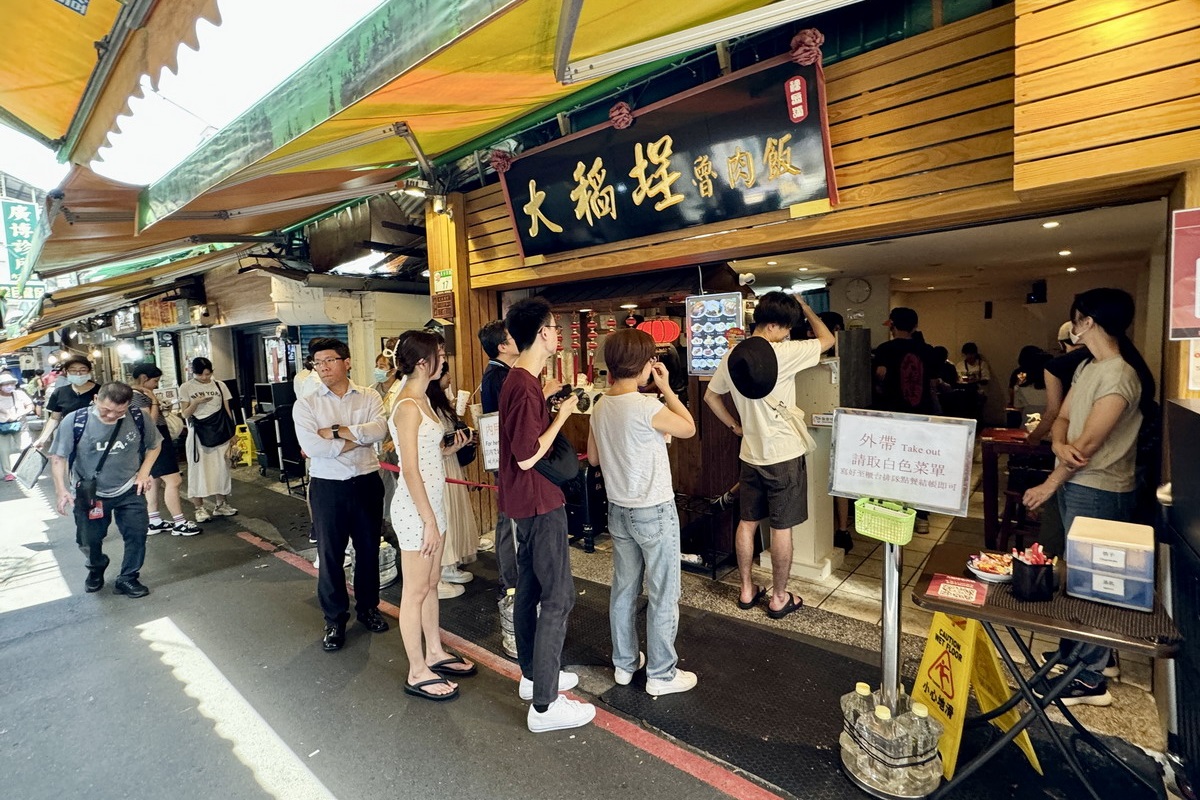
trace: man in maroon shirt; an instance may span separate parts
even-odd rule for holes
[[[522,673],[519,690],[522,699],[533,700],[526,719],[532,733],[584,726],[594,718],[595,707],[558,694],[576,686],[579,676],[559,669],[568,616],[574,604],[575,591],[570,567],[567,521],[563,492],[533,467],[545,454],[578,402],[573,395],[567,398],[551,423],[539,376],[559,344],[560,331],[547,302],[540,298],[529,298],[512,305],[504,322],[520,353],[501,389],[499,407],[500,420],[499,509],[516,523],[517,557],[517,587],[514,611],[514,623],[519,663]]]

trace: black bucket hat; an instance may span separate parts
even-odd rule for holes
[[[748,399],[757,400],[765,397],[772,392],[778,382],[778,360],[773,347],[765,338],[752,335],[737,345],[730,354],[728,365],[731,380],[738,392]]]

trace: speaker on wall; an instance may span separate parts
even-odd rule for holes
[[[1026,304],[1043,304],[1047,302],[1047,282],[1043,279],[1033,282],[1030,292],[1026,295]]]

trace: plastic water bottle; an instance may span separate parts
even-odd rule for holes
[[[857,736],[868,752],[869,757],[864,764],[861,776],[874,786],[890,794],[897,794],[903,779],[902,772],[891,765],[898,759],[894,725],[890,711],[886,706],[877,705],[872,715],[864,715],[859,718],[855,730]]]
[[[902,682],[898,687],[896,707],[893,711],[893,718],[897,718],[901,715],[910,711],[912,706],[912,700],[910,694],[909,696]],[[883,705],[882,694],[882,688],[872,693],[872,703],[875,705]]]
[[[912,712],[907,725],[907,731],[912,741],[913,755],[920,759],[927,758],[933,753],[933,759],[909,770],[911,782],[920,793],[926,794],[935,790],[940,783],[942,772],[942,764],[936,752],[943,730],[942,725],[929,717],[927,708],[923,703],[913,703]]]
[[[863,681],[855,684],[855,691],[843,695],[840,701],[845,725],[853,729],[860,716],[873,714],[875,704],[872,699],[871,691],[869,685]]]

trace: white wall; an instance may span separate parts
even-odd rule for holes
[[[353,295],[356,302],[348,323],[352,363],[360,367],[355,378],[359,383],[368,382],[375,359],[380,350],[381,339],[398,335],[406,330],[422,328],[431,316],[430,300],[428,296],[373,292],[364,292]]]
[[[930,346],[945,345],[955,363],[961,359],[960,350],[963,342],[974,341],[991,366],[994,379],[987,388],[988,400],[983,420],[989,425],[1003,422],[1009,375],[1016,365],[1017,355],[1022,347],[1031,344],[1055,353],[1058,327],[1069,318],[1069,310],[1074,294],[1103,285],[1123,289],[1139,300],[1138,314],[1130,333],[1143,354],[1159,352],[1159,348],[1147,349],[1144,339],[1147,327],[1144,323],[1147,305],[1155,305],[1147,299],[1149,270],[1143,267],[1101,271],[1089,270],[1047,278],[1047,303],[1028,305],[1024,302],[1029,283],[1001,285],[968,290],[905,292],[895,292],[893,304],[912,307],[919,314],[919,328]],[[984,320],[984,304],[987,300],[993,303],[993,318]],[[1157,371],[1157,364],[1151,361],[1151,369]]]

